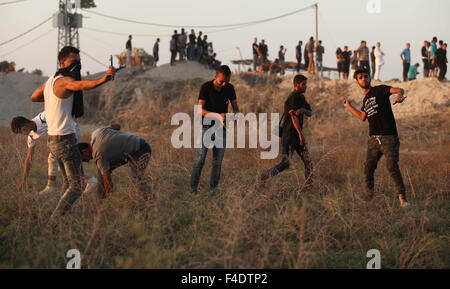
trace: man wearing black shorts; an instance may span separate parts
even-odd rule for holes
[[[274,176],[286,169],[290,166],[289,158],[293,156],[294,149],[302,160],[304,164],[305,172],[305,179],[307,186],[312,186],[312,163],[305,138],[302,132],[304,115],[311,117],[312,113],[310,105],[307,102],[303,94],[306,90],[307,86],[307,78],[300,74],[299,74],[294,77],[294,91],[289,96],[284,105],[284,113],[281,120],[282,130],[282,161],[277,165],[262,173],[261,177],[261,181],[265,181],[270,177]]]
[[[353,107],[348,100],[344,100],[344,106],[354,115],[362,121],[369,120],[369,136],[368,147],[364,173],[365,179],[366,192],[369,200],[373,198],[374,190],[374,174],[379,160],[384,153],[386,160],[387,168],[396,186],[401,207],[409,207],[410,205],[405,196],[405,187],[398,164],[399,158],[399,150],[400,144],[397,132],[396,124],[389,98],[391,94],[398,94],[395,103],[402,103],[405,98],[403,89],[383,85],[371,87],[370,82],[370,72],[366,69],[358,69],[355,73],[354,77],[361,88],[365,95],[362,107],[360,111]]]

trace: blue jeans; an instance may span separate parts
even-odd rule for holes
[[[318,71],[322,71],[323,67],[323,60],[321,59],[317,59],[316,64],[317,62],[317,69]]]
[[[256,71],[257,71],[257,67],[259,66],[258,63],[258,56],[257,54],[253,54],[253,70]]]
[[[210,180],[210,188],[214,189],[218,187],[221,171],[222,161],[224,156],[226,145],[226,131],[222,129],[218,129],[216,133],[211,136],[211,140],[206,143],[203,141],[203,137],[207,129],[205,127],[202,133],[202,148],[196,148],[195,151],[196,155],[192,172],[190,179],[190,187],[193,192],[197,192],[197,190],[202,169],[204,165],[210,143],[213,143],[217,137],[221,144],[222,148],[216,147],[214,144],[213,149],[213,153],[212,168]]]
[[[190,60],[194,60],[195,54],[195,44],[190,44],[188,47],[188,59]]]
[[[77,146],[76,135],[72,134],[60,140],[48,141],[48,147],[51,153],[57,158],[63,178],[65,192],[61,198],[56,208],[52,214],[49,222],[56,221],[57,218],[65,214],[71,209],[72,205],[82,194],[82,181],[83,173],[81,156]]]
[[[198,58],[196,58],[198,62],[201,58],[201,56],[203,52],[203,47],[201,46],[197,46],[197,50],[196,48],[197,53],[196,56]]]

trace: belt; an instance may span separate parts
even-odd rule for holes
[[[75,135],[73,132],[72,134],[64,135],[48,135],[48,140],[51,141],[59,141],[71,138],[71,137],[75,137]]]

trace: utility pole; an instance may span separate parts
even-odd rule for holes
[[[77,13],[81,7],[80,4],[80,0],[59,0],[59,10],[53,16],[53,27],[58,28],[57,53],[59,53],[60,49],[65,46],[73,46],[79,49],[80,46],[78,28],[82,28],[82,14]],[[57,60],[57,70],[59,65]]]
[[[315,36],[316,42],[317,44],[319,40],[318,37],[318,3],[316,3],[314,4],[315,12]]]

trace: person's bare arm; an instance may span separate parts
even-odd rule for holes
[[[238,105],[237,100],[231,100],[231,103],[234,113],[239,113],[240,111]]]
[[[364,121],[367,119],[367,113],[363,111],[362,112],[353,107],[348,100],[344,100],[344,106],[355,116],[361,120]]]
[[[299,108],[299,109],[295,111],[296,116],[300,116],[298,115],[303,114],[309,117],[313,116],[312,115],[312,111],[305,108]]]
[[[213,112],[208,111],[203,108],[204,105],[206,101],[201,99],[200,99],[198,103],[199,107],[197,113],[203,116],[205,116],[209,113],[209,117],[213,117],[213,118],[217,119],[223,123],[225,118],[225,114],[223,113],[221,114]]]
[[[103,182],[104,184],[105,194],[105,198],[108,198],[112,190],[112,186],[111,173],[109,170],[108,172],[102,173]]]
[[[43,91],[44,93],[45,83],[44,85],[34,91],[31,97],[31,101],[34,102],[44,102],[44,96]]]
[[[391,87],[390,92],[392,94],[396,94],[397,96],[397,97],[394,103],[402,103],[406,97],[404,95],[404,90],[400,88]]]
[[[77,81],[70,77],[64,77],[59,79],[55,82],[54,91],[56,96],[60,98],[67,98],[71,96],[73,91],[78,91],[89,90],[97,87],[109,81],[115,74],[115,70],[111,65],[102,78],[97,79],[93,80],[81,80]]]
[[[29,172],[30,171],[33,158],[35,149],[34,145],[33,147],[28,148],[27,154],[24,165],[24,168],[22,180],[19,186],[19,190],[21,190],[24,188]]]
[[[299,143],[302,147],[304,145],[303,138],[303,137],[300,126],[298,118],[296,115],[294,110],[292,110],[288,112],[291,116],[291,120],[297,132],[298,132],[300,141]]]

